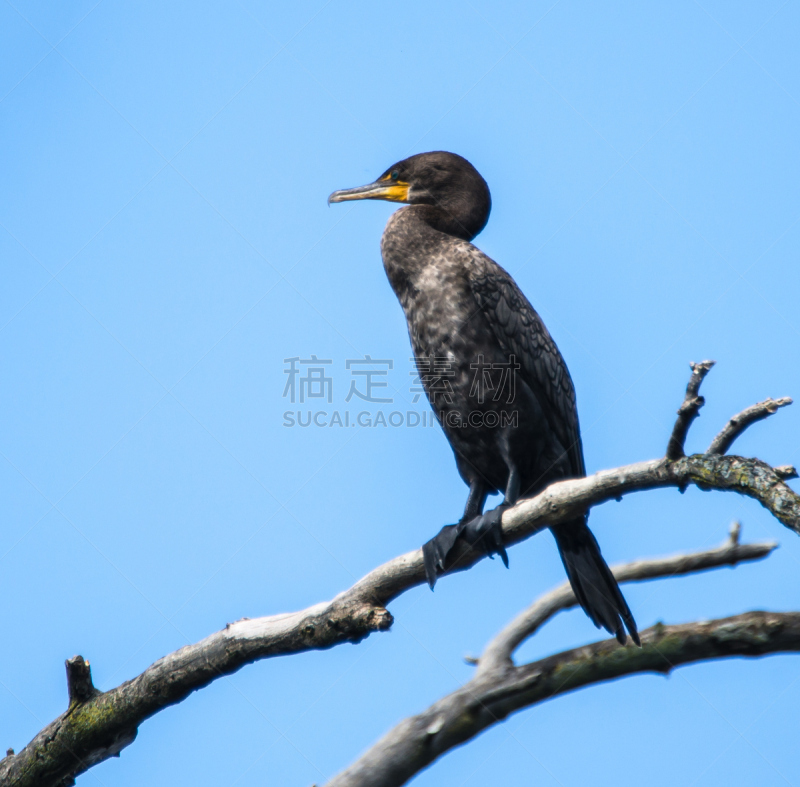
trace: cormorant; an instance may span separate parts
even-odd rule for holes
[[[464,515],[458,524],[447,526],[423,547],[426,571],[431,588],[446,566],[447,557],[459,536],[491,553],[498,552],[507,566],[500,523],[503,511],[522,498],[537,494],[554,481],[586,475],[574,389],[566,364],[543,322],[509,274],[470,242],[485,226],[492,206],[488,185],[474,167],[460,155],[441,151],[414,155],[389,167],[374,183],[331,193],[329,203],[372,198],[410,204],[391,215],[381,241],[382,258],[389,281],[404,310],[420,378],[453,450],[460,475],[470,487]],[[637,626],[583,514],[571,521],[551,528],[575,596],[593,623],[626,642],[624,626],[638,645]],[[483,515],[487,494],[504,491],[504,503]]]

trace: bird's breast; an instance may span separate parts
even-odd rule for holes
[[[471,292],[468,281],[461,270],[444,260],[431,259],[429,264],[404,275],[393,276],[391,270],[386,267],[391,282],[405,314],[415,351],[440,352],[455,352],[464,340],[463,334],[466,326],[477,309],[477,304]]]
[[[404,208],[392,215],[386,227],[381,246],[385,270],[406,317],[414,353],[417,358],[440,359],[467,375],[480,353],[487,357],[499,353],[493,333],[473,294],[463,241],[437,231],[421,222],[412,209]]]

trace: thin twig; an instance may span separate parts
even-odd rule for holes
[[[631,562],[611,567],[618,583],[638,581],[689,574],[727,565],[734,566],[741,562],[759,560],[769,555],[777,546],[776,542],[739,544],[739,524],[734,522],[729,538],[721,545],[713,549],[661,558]],[[481,675],[511,665],[513,652],[546,622],[557,613],[575,606],[577,601],[568,582],[542,596],[507,625],[487,646],[479,660],[477,674]]]
[[[726,454],[734,442],[744,430],[752,424],[764,419],[773,414],[780,408],[792,404],[793,400],[789,397],[785,397],[775,400],[770,398],[749,407],[732,417],[716,436],[707,450],[706,454],[719,455]]]
[[[705,402],[703,397],[699,395],[699,389],[703,380],[716,362],[708,360],[698,363],[691,363],[692,374],[687,387],[683,403],[677,412],[678,417],[669,440],[666,455],[669,460],[676,460],[685,456],[684,447],[689,428]]]

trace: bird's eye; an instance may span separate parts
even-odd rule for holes
[[[391,179],[393,180],[397,180],[399,177],[399,173],[397,170],[393,170],[391,173]]]

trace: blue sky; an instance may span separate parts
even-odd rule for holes
[[[419,545],[461,512],[466,493],[442,433],[425,427],[284,427],[284,411],[415,412],[405,322],[382,270],[378,244],[391,204],[325,205],[330,191],[370,181],[395,161],[424,150],[449,149],[470,158],[492,187],[493,217],[475,243],[510,271],[547,322],[575,378],[589,472],[662,455],[692,360],[717,359],[688,448],[700,451],[731,414],[767,396],[800,395],[798,295],[800,231],[800,8],[796,2],[498,2],[378,3],[311,0],[291,4],[70,2],[0,4],[0,360],[0,494],[4,502],[0,571],[7,645],[0,657],[0,746],[18,749],[67,706],[63,659],[79,652],[91,661],[96,685],[110,689],[166,653],[241,618],[293,610],[332,596],[379,563]],[[551,536],[543,534],[512,550],[510,571],[493,561],[394,602],[395,629],[361,644],[251,665],[142,725],[136,744],[79,779],[86,785],[305,785],[324,782],[402,717],[422,709],[471,675],[463,661],[538,594],[564,579]],[[650,785],[800,785],[795,719],[800,696],[800,661],[789,656],[688,667],[666,679],[644,676],[586,690],[513,717],[420,775],[417,784],[611,785],[645,772]],[[800,609],[799,541],[751,500],[693,489],[643,494],[595,509],[590,521],[609,562],[705,547],[723,540],[732,519],[741,519],[747,540],[778,539],[782,548],[763,564],[625,589],[640,627],[763,609]],[[799,414],[790,408],[748,432],[735,450],[778,464],[797,462]],[[286,357],[329,359],[332,402],[292,403],[284,396]],[[577,610],[550,623],[520,654],[532,658],[596,639],[592,624]],[[391,360],[384,405],[346,399],[353,376],[345,363],[366,356]]]

